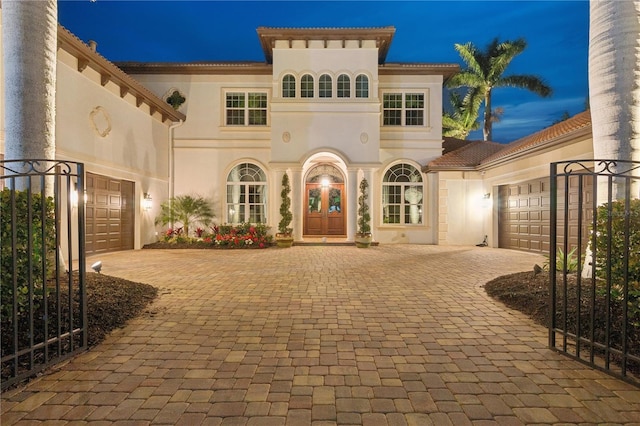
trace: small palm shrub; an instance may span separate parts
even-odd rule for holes
[[[181,195],[170,199],[161,204],[160,213],[155,221],[155,225],[182,224],[181,230],[179,235],[171,235],[177,237],[183,236],[188,238],[190,226],[196,224],[201,224],[207,227],[215,217],[210,202],[201,196]],[[172,231],[179,228],[174,228]]]

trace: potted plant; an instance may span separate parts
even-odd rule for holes
[[[278,226],[278,232],[276,235],[276,242],[279,247],[291,247],[293,243],[292,228],[289,227],[292,220],[292,214],[290,210],[291,202],[290,195],[291,189],[288,175],[285,171],[282,180],[281,200],[280,211],[281,219]]]
[[[368,201],[368,189],[369,185],[367,180],[364,177],[359,184],[360,194],[358,200],[358,222],[357,220],[358,230],[356,234],[355,240],[357,248],[366,248],[370,246],[372,238],[371,233],[369,208]]]

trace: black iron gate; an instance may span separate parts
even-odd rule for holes
[[[84,221],[84,167],[81,163],[53,160],[13,160],[0,162],[0,293],[1,303],[0,314],[1,366],[2,390],[50,366],[87,347],[87,324],[85,274]]]
[[[639,386],[640,383],[640,162],[601,160],[578,160],[551,164],[551,226],[549,263],[550,279],[550,314],[549,347]],[[577,187],[578,191],[570,191],[570,187]]]

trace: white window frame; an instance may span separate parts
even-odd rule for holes
[[[425,222],[425,210],[424,206],[425,198],[425,185],[424,178],[419,168],[408,162],[397,162],[386,168],[383,175],[381,193],[382,193],[381,218],[383,226],[423,226]],[[392,170],[396,180],[388,180],[389,175]],[[398,222],[389,220],[393,217],[398,217]]]
[[[336,94],[337,98],[345,98],[343,99],[351,98],[351,80],[352,82],[351,76],[345,73],[343,73],[337,76],[336,83]],[[347,81],[340,81],[345,79]]]
[[[284,75],[281,81],[282,89],[281,93],[283,98],[291,99],[296,97],[296,85],[297,81],[295,75],[289,73]],[[292,77],[292,82],[290,81],[284,82],[288,77]]]
[[[228,127],[265,127],[269,125],[269,116],[268,111],[270,99],[268,91],[264,90],[249,90],[241,89],[235,90],[229,89],[224,92],[224,125]],[[249,107],[249,99],[251,95],[263,95],[265,104],[264,107]],[[229,123],[229,111],[243,111],[243,123]],[[252,111],[263,111],[264,115],[264,123],[254,124],[250,123]],[[228,106],[229,97],[234,95],[242,95],[243,102],[243,106]]]
[[[235,165],[229,172],[226,179],[225,202],[225,212],[226,222],[231,224],[252,223],[267,223],[268,207],[268,192],[266,172],[261,166],[251,162],[242,162]],[[258,210],[262,211],[262,220],[252,220],[252,213]],[[252,202],[251,196],[260,193],[262,202]],[[248,171],[252,173],[242,173]],[[256,177],[261,179],[256,180]]]
[[[364,74],[357,74],[354,80],[355,88],[354,93],[355,91],[355,97],[357,98],[366,99],[364,98],[369,98],[370,90],[370,79],[368,75]],[[365,79],[366,83],[366,96],[363,96],[362,93],[365,89],[361,87],[359,87],[359,83],[358,80],[362,78],[362,79]]]
[[[409,90],[405,91],[391,91],[387,90],[382,93],[382,125],[386,127],[405,127],[410,128],[427,127],[427,105],[428,97],[426,91],[413,91]],[[400,111],[400,124],[389,124],[385,123],[385,116],[387,111]],[[385,106],[386,96],[388,95],[401,96],[401,107],[389,108]],[[421,97],[422,104],[421,108],[413,108],[408,105],[412,96]],[[410,114],[414,111],[421,111],[421,115],[413,116]],[[410,123],[411,119],[418,119],[419,123]]]

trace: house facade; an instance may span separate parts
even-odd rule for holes
[[[441,124],[443,83],[460,68],[457,64],[387,62],[395,28],[297,29],[257,28],[257,40],[264,50],[264,62],[112,63],[100,55],[94,43],[86,44],[60,26],[58,33],[56,158],[86,163],[87,252],[92,253],[138,248],[155,241],[164,230],[153,223],[162,202],[174,196],[192,194],[212,200],[217,223],[262,222],[277,230],[282,175],[290,175],[294,237],[297,242],[327,237],[353,242],[356,233],[358,185],[364,177],[369,181],[373,239],[381,243],[476,245],[485,239],[490,246],[536,251],[545,250],[545,212],[533,209],[548,204],[549,162],[593,156],[588,112],[508,145],[490,143],[442,140]],[[0,120],[0,153],[4,152],[3,124]]]
[[[381,244],[398,242],[430,244],[436,243],[433,181],[421,171],[422,165],[442,155],[441,118],[443,81],[459,69],[456,64],[400,64],[386,62],[386,56],[395,32],[393,27],[362,29],[292,29],[258,28],[257,33],[266,61],[258,63],[201,63],[179,64],[151,63],[119,63],[119,67],[159,96],[168,97],[175,93],[185,101],[179,108],[188,119],[174,131],[172,194],[195,193],[214,200],[218,221],[223,223],[264,222],[275,228],[279,220],[280,186],[282,175],[288,172],[291,182],[294,239],[298,241],[319,237],[333,237],[353,241],[356,230],[356,205],[358,184],[363,177],[370,182],[373,235]]]

